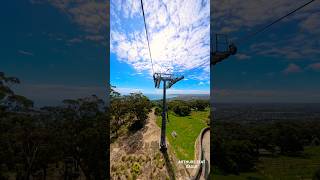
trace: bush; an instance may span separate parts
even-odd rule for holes
[[[314,174],[312,179],[315,180],[320,180],[320,167]]]
[[[173,110],[177,115],[182,116],[188,116],[191,112],[191,108],[189,106],[185,105],[177,105],[173,107]]]
[[[301,141],[301,137],[299,135],[299,131],[298,127],[294,126],[295,125],[290,125],[282,123],[276,123],[275,125],[276,127],[274,128],[278,130],[276,131],[275,132],[275,142],[278,147],[279,145],[282,154],[296,154],[303,151],[304,149],[303,145]]]
[[[258,159],[255,153],[254,152],[254,145],[248,141],[240,140],[233,140],[229,141],[225,141],[219,142],[223,144],[214,144],[214,151],[219,151],[221,152],[216,152],[222,157],[216,157],[219,155],[215,156],[216,162],[219,166],[224,172],[237,174],[240,172],[252,170],[253,166],[254,168],[255,163]]]
[[[315,137],[312,141],[311,145],[312,143],[312,146],[319,146],[320,145],[320,141],[319,138]]]
[[[156,107],[154,113],[156,116],[160,116],[162,112],[162,108],[158,107]]]
[[[168,106],[169,110],[171,110],[175,113],[180,116],[186,116],[190,114],[191,112],[191,108],[187,102],[185,101],[178,100],[174,100],[174,101],[169,102]]]
[[[209,101],[207,100],[194,100],[190,102],[191,107],[196,110],[199,111],[204,111],[206,107],[209,107]]]
[[[131,171],[133,174],[134,175],[139,175],[141,170],[141,167],[139,163],[135,162],[132,166]]]

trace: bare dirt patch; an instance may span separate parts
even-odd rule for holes
[[[156,125],[156,117],[153,109],[149,114],[147,122],[144,128],[133,134],[118,139],[110,145],[110,156],[111,164],[110,169],[111,179],[139,179],[143,180],[152,179],[158,180],[175,179],[187,180],[189,177],[188,173],[184,167],[179,164],[170,147],[168,144],[168,149],[167,153],[161,153],[159,150],[160,128]]]

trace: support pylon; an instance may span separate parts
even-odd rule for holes
[[[163,99],[162,118],[161,129],[160,146],[160,150],[164,152],[165,151],[167,150],[166,137],[166,125],[167,115],[166,96],[166,89],[170,88],[177,82],[183,79],[184,77],[185,76],[178,77],[174,77],[173,74],[160,73],[156,73],[153,75],[155,86],[155,88],[160,88],[160,84],[162,80],[163,82]]]

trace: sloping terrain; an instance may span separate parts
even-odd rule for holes
[[[188,172],[186,170],[182,165],[177,163],[178,161],[172,152],[172,150],[169,143],[167,153],[163,154],[159,151],[160,128],[156,125],[156,117],[153,110],[149,115],[146,126],[142,129],[135,133],[127,136],[119,138],[118,140],[110,145],[110,158],[111,164],[110,173],[112,179],[142,179],[140,180],[149,179],[179,179],[184,180],[189,178]]]

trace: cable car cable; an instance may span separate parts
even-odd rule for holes
[[[311,0],[295,9],[287,14],[281,17],[269,24],[263,27],[248,35],[244,37],[237,40],[237,41],[241,41],[243,42],[247,41],[254,36],[264,31],[268,28],[277,23],[283,19],[289,16],[294,13],[310,4],[316,0]]]
[[[146,35],[148,45],[150,60],[151,60],[153,75],[154,73],[154,69],[152,57],[151,53],[149,40],[148,35],[147,27],[146,23],[144,10],[143,5],[143,0],[141,0],[141,8],[142,10],[144,23]]]

